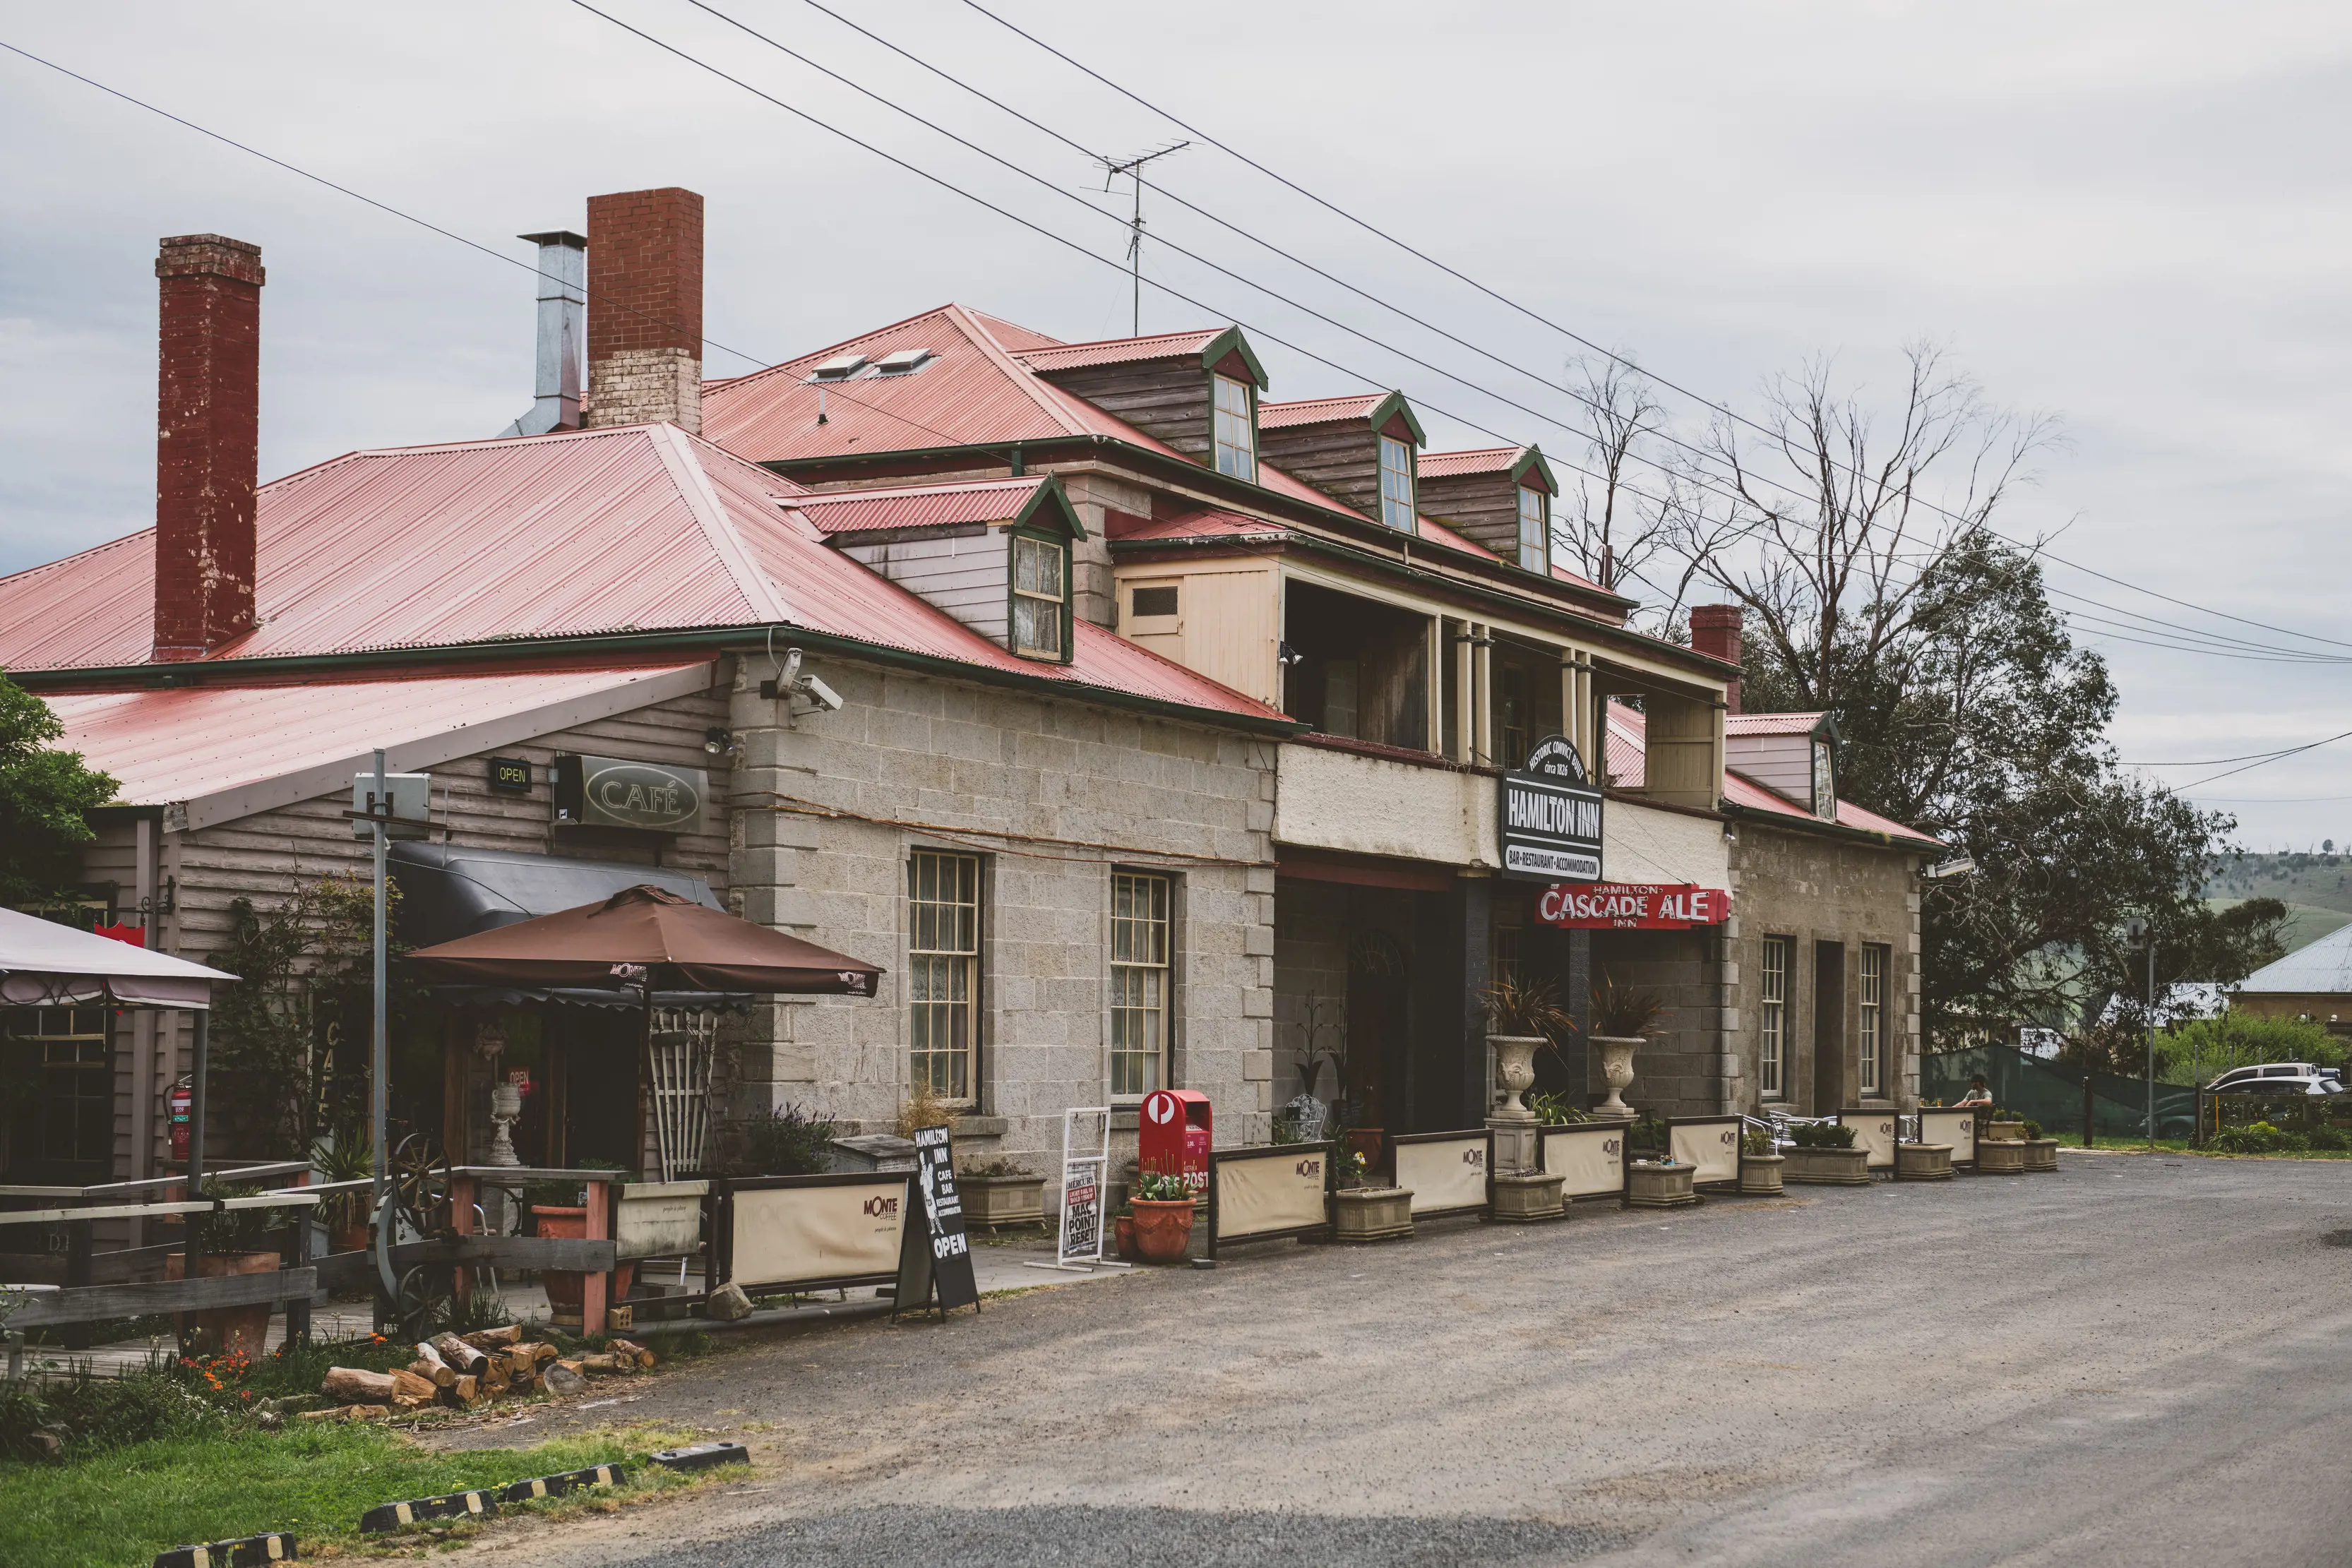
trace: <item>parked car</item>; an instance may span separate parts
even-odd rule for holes
[[[2311,1063],[2265,1063],[2233,1069],[2216,1077],[2207,1087],[2211,1092],[2287,1095],[2291,1094],[2330,1095],[2346,1092],[2338,1070],[2322,1069]]]

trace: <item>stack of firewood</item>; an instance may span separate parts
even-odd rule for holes
[[[320,1391],[337,1403],[333,1408],[306,1413],[309,1418],[362,1419],[442,1404],[472,1410],[494,1399],[546,1391],[570,1392],[588,1375],[636,1371],[656,1364],[652,1352],[626,1340],[609,1340],[604,1353],[565,1358],[553,1343],[523,1341],[521,1325],[511,1324],[461,1335],[445,1333],[415,1346],[416,1357],[406,1368],[383,1373],[343,1367],[330,1368]]]

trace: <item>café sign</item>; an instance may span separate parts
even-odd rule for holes
[[[1567,929],[1678,930],[1726,922],[1730,913],[1730,895],[1727,890],[1703,888],[1695,884],[1643,884],[1601,883],[1586,885],[1554,884],[1538,903],[1538,917],[1546,924]]]
[[[565,754],[554,758],[553,792],[557,821],[580,825],[624,828],[673,834],[704,831],[709,786],[706,771],[619,758]]]
[[[1498,838],[1503,876],[1530,881],[1598,883],[1601,876],[1603,789],[1591,782],[1574,744],[1556,735],[1542,741],[1531,750],[1525,768],[1506,772],[1500,780]]]

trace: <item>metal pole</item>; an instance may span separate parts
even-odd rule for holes
[[[385,753],[379,747],[373,751],[374,794],[371,804],[373,877],[373,1015],[371,1076],[371,1107],[373,1135],[372,1213],[381,1210],[387,1183],[388,1071],[386,891],[387,863]]]
[[[2156,1040],[2155,988],[2154,970],[2157,945],[2151,928],[2147,942],[2147,1135],[2151,1149],[2156,1145],[2156,1133],[2153,1105],[2153,1082]]]
[[[1139,275],[1142,221],[1140,214],[1140,162],[1133,171],[1134,194],[1134,209],[1131,232],[1131,283],[1133,297],[1131,335],[1139,337]]]
[[[194,1014],[192,1091],[184,1201],[201,1201],[205,1152],[206,1087],[208,1072],[208,1009],[199,1009]],[[192,1214],[182,1217],[184,1228],[183,1279],[192,1281],[201,1276],[203,1215]],[[193,1325],[193,1316],[182,1320]]]

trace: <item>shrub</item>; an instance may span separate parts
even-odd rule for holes
[[[2044,1136],[2042,1125],[2035,1119],[2026,1118],[2023,1123],[2026,1137],[2030,1140],[2039,1140]]]
[[[1776,1143],[1769,1131],[1758,1127],[1748,1127],[1742,1133],[1742,1149],[1745,1154],[1752,1156],[1769,1155],[1776,1153]]]
[[[1547,1090],[1527,1095],[1527,1103],[1542,1124],[1556,1125],[1586,1122],[1591,1119],[1586,1111],[1573,1103],[1568,1093]]]
[[[1019,1161],[1001,1155],[963,1166],[960,1174],[966,1177],[994,1178],[1014,1177],[1034,1179],[1035,1174]]]
[[[796,1104],[787,1104],[737,1124],[724,1174],[746,1176],[823,1174],[830,1165],[831,1143],[838,1130],[831,1119],[814,1116]]]
[[[2352,1151],[2352,1135],[2342,1129],[2329,1126],[2323,1126],[2313,1131],[2306,1137],[2307,1147],[2315,1151],[2342,1152]]]
[[[2228,1067],[2271,1061],[2308,1061],[2323,1066],[2347,1065],[2347,1050],[2345,1039],[2331,1032],[2324,1023],[2304,1019],[2270,1018],[2232,1010],[2217,1019],[2191,1020],[2159,1032],[2157,1041],[2160,1079],[2177,1082],[2209,1079]]]
[[[1630,1130],[1628,1142],[1630,1147],[1654,1150],[1663,1152],[1671,1148],[1670,1129],[1663,1119],[1649,1114],[1636,1118]]]
[[[2258,1121],[2245,1127],[2223,1129],[2210,1141],[2209,1147],[2218,1152],[2231,1154],[2268,1154],[2303,1150],[2307,1145],[2302,1134],[2279,1128],[2266,1121]]]
[[[1846,1149],[1853,1147],[1856,1131],[1853,1127],[1834,1124],[1799,1123],[1790,1129],[1790,1140],[1796,1147],[1810,1149]]]

